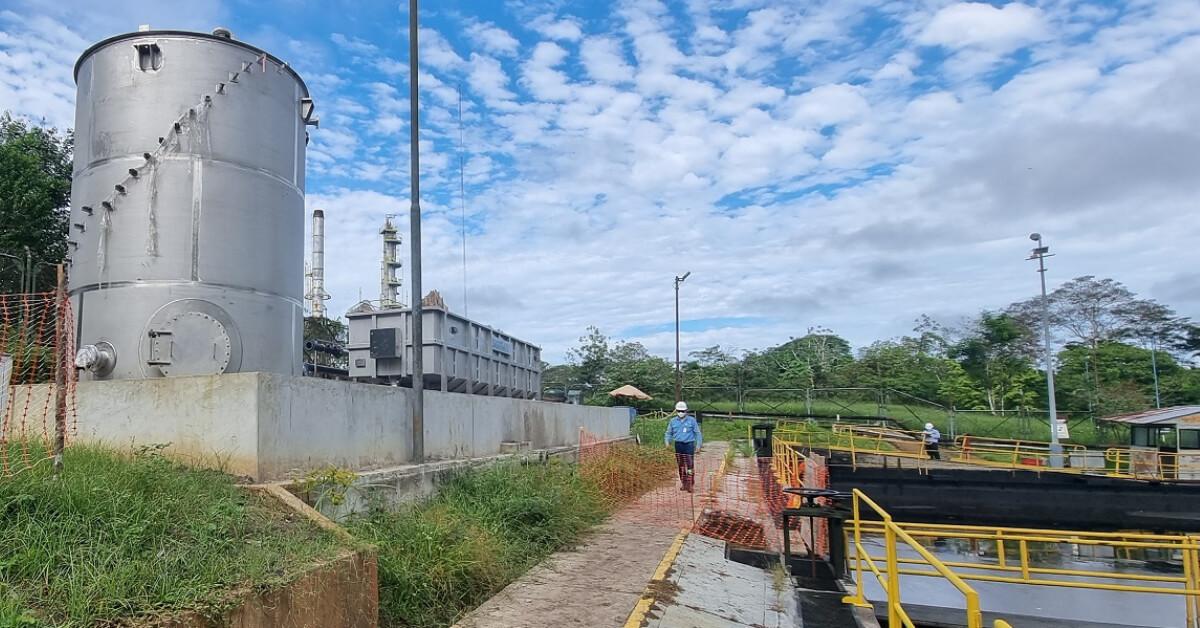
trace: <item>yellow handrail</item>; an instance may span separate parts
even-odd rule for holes
[[[800,448],[849,452],[852,466],[857,467],[858,455],[882,455],[922,460],[929,459],[922,433],[882,427],[844,424],[835,424],[829,429],[821,428],[809,423],[785,423],[775,430],[775,440]]]
[[[961,580],[1086,589],[1120,592],[1180,595],[1186,596],[1186,627],[1200,628],[1200,542],[1192,536],[1137,533],[1104,533],[1023,528],[996,528],[942,524],[918,524],[863,521],[856,526],[856,534],[883,534],[886,543],[890,528],[897,528],[910,539],[928,538],[991,542],[995,544],[997,564],[956,561],[940,561],[945,568],[962,570]],[[1031,544],[1064,544],[1110,548],[1115,555],[1133,550],[1156,550],[1169,556],[1179,556],[1183,566],[1183,575],[1112,573],[1094,570],[1066,569],[1033,566],[1031,558]],[[920,558],[898,558],[895,563],[899,575],[943,577],[942,571],[908,567],[928,564],[927,557]],[[871,561],[878,558],[856,555],[865,547],[856,543],[852,559]],[[1010,564],[1007,548],[1015,548],[1017,564]]]
[[[857,585],[855,594],[844,601],[861,606],[869,605],[865,599],[863,566],[873,573],[885,592],[887,599],[889,628],[915,628],[911,619],[902,607],[899,576],[902,572],[897,551],[897,539],[917,552],[936,573],[948,581],[964,595],[966,606],[967,628],[983,628],[983,619],[977,592],[895,523],[887,512],[858,489],[853,489],[852,518],[848,523],[852,525],[856,581]],[[885,567],[881,570],[875,559],[869,555],[862,543],[862,534],[865,521],[861,517],[861,504],[865,504],[883,521],[877,522],[883,528],[885,549]]]
[[[1200,451],[1185,450],[1178,452],[1167,452],[1150,449],[1118,448],[1105,449],[1105,459],[1109,466],[1108,475],[1141,479],[1172,481],[1179,480],[1200,480]]]
[[[854,594],[843,601],[861,606],[870,606],[865,597],[864,574],[871,573],[886,593],[889,628],[913,627],[913,622],[901,604],[900,575],[944,578],[964,596],[968,628],[982,628],[983,622],[978,594],[966,581],[990,582],[1060,587],[1120,592],[1185,595],[1186,628],[1200,628],[1200,536],[1128,532],[1090,532],[1027,528],[987,527],[946,524],[899,523],[859,489],[852,490],[852,517],[847,520],[846,541],[853,553],[847,552],[857,586]],[[1147,549],[1181,560],[1183,574],[1136,574],[1038,566],[1033,559],[1038,544],[1052,545],[1069,544],[1078,547],[1108,548],[1116,556]],[[958,539],[974,543],[995,543],[996,564],[940,560],[917,539]],[[801,486],[805,457],[799,453],[796,442],[777,439],[773,444],[773,469],[781,486]],[[864,535],[882,535],[884,555],[872,556],[861,541]],[[907,545],[916,557],[899,557],[898,546]],[[993,627],[1010,625],[998,619]],[[874,515],[864,520],[863,513]]]

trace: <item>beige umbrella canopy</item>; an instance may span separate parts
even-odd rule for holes
[[[651,400],[652,397],[635,387],[627,384],[609,392],[608,394],[613,397],[627,397],[642,400]]]

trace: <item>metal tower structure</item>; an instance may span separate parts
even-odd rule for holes
[[[402,284],[400,273],[402,266],[399,255],[399,251],[402,240],[392,220],[394,216],[388,215],[380,232],[383,237],[383,254],[381,263],[380,308],[393,308],[401,305],[398,299],[399,291]]]

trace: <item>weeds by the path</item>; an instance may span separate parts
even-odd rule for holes
[[[465,473],[443,487],[437,496],[395,512],[380,511],[349,523],[350,530],[361,539],[375,544],[379,550],[381,626],[428,628],[449,626],[553,552],[572,546],[587,529],[600,522],[620,504],[661,483],[674,466],[663,450],[650,451],[631,445],[616,445],[586,457],[581,466],[561,464],[505,464]],[[620,490],[604,479],[621,477]]]
[[[574,467],[557,463],[526,465],[513,463],[467,472],[443,487],[436,497],[394,512],[379,511],[348,524],[354,535],[379,547],[381,625],[387,626],[433,627],[451,624],[543,558],[575,541],[586,529],[603,519],[607,511],[598,487],[582,478]]]
[[[180,467],[151,452],[129,457],[94,448],[74,446],[67,450],[63,475],[55,479],[48,463],[0,481],[0,626],[26,628],[49,626],[64,628],[91,626],[152,611],[187,608],[216,613],[229,604],[228,590],[242,585],[265,588],[286,582],[296,571],[339,552],[339,542],[302,518],[236,486],[229,475]]]

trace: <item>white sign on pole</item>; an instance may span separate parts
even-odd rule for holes
[[[1066,440],[1070,438],[1068,423],[1066,419],[1056,419],[1056,430],[1058,439],[1062,440]]]

